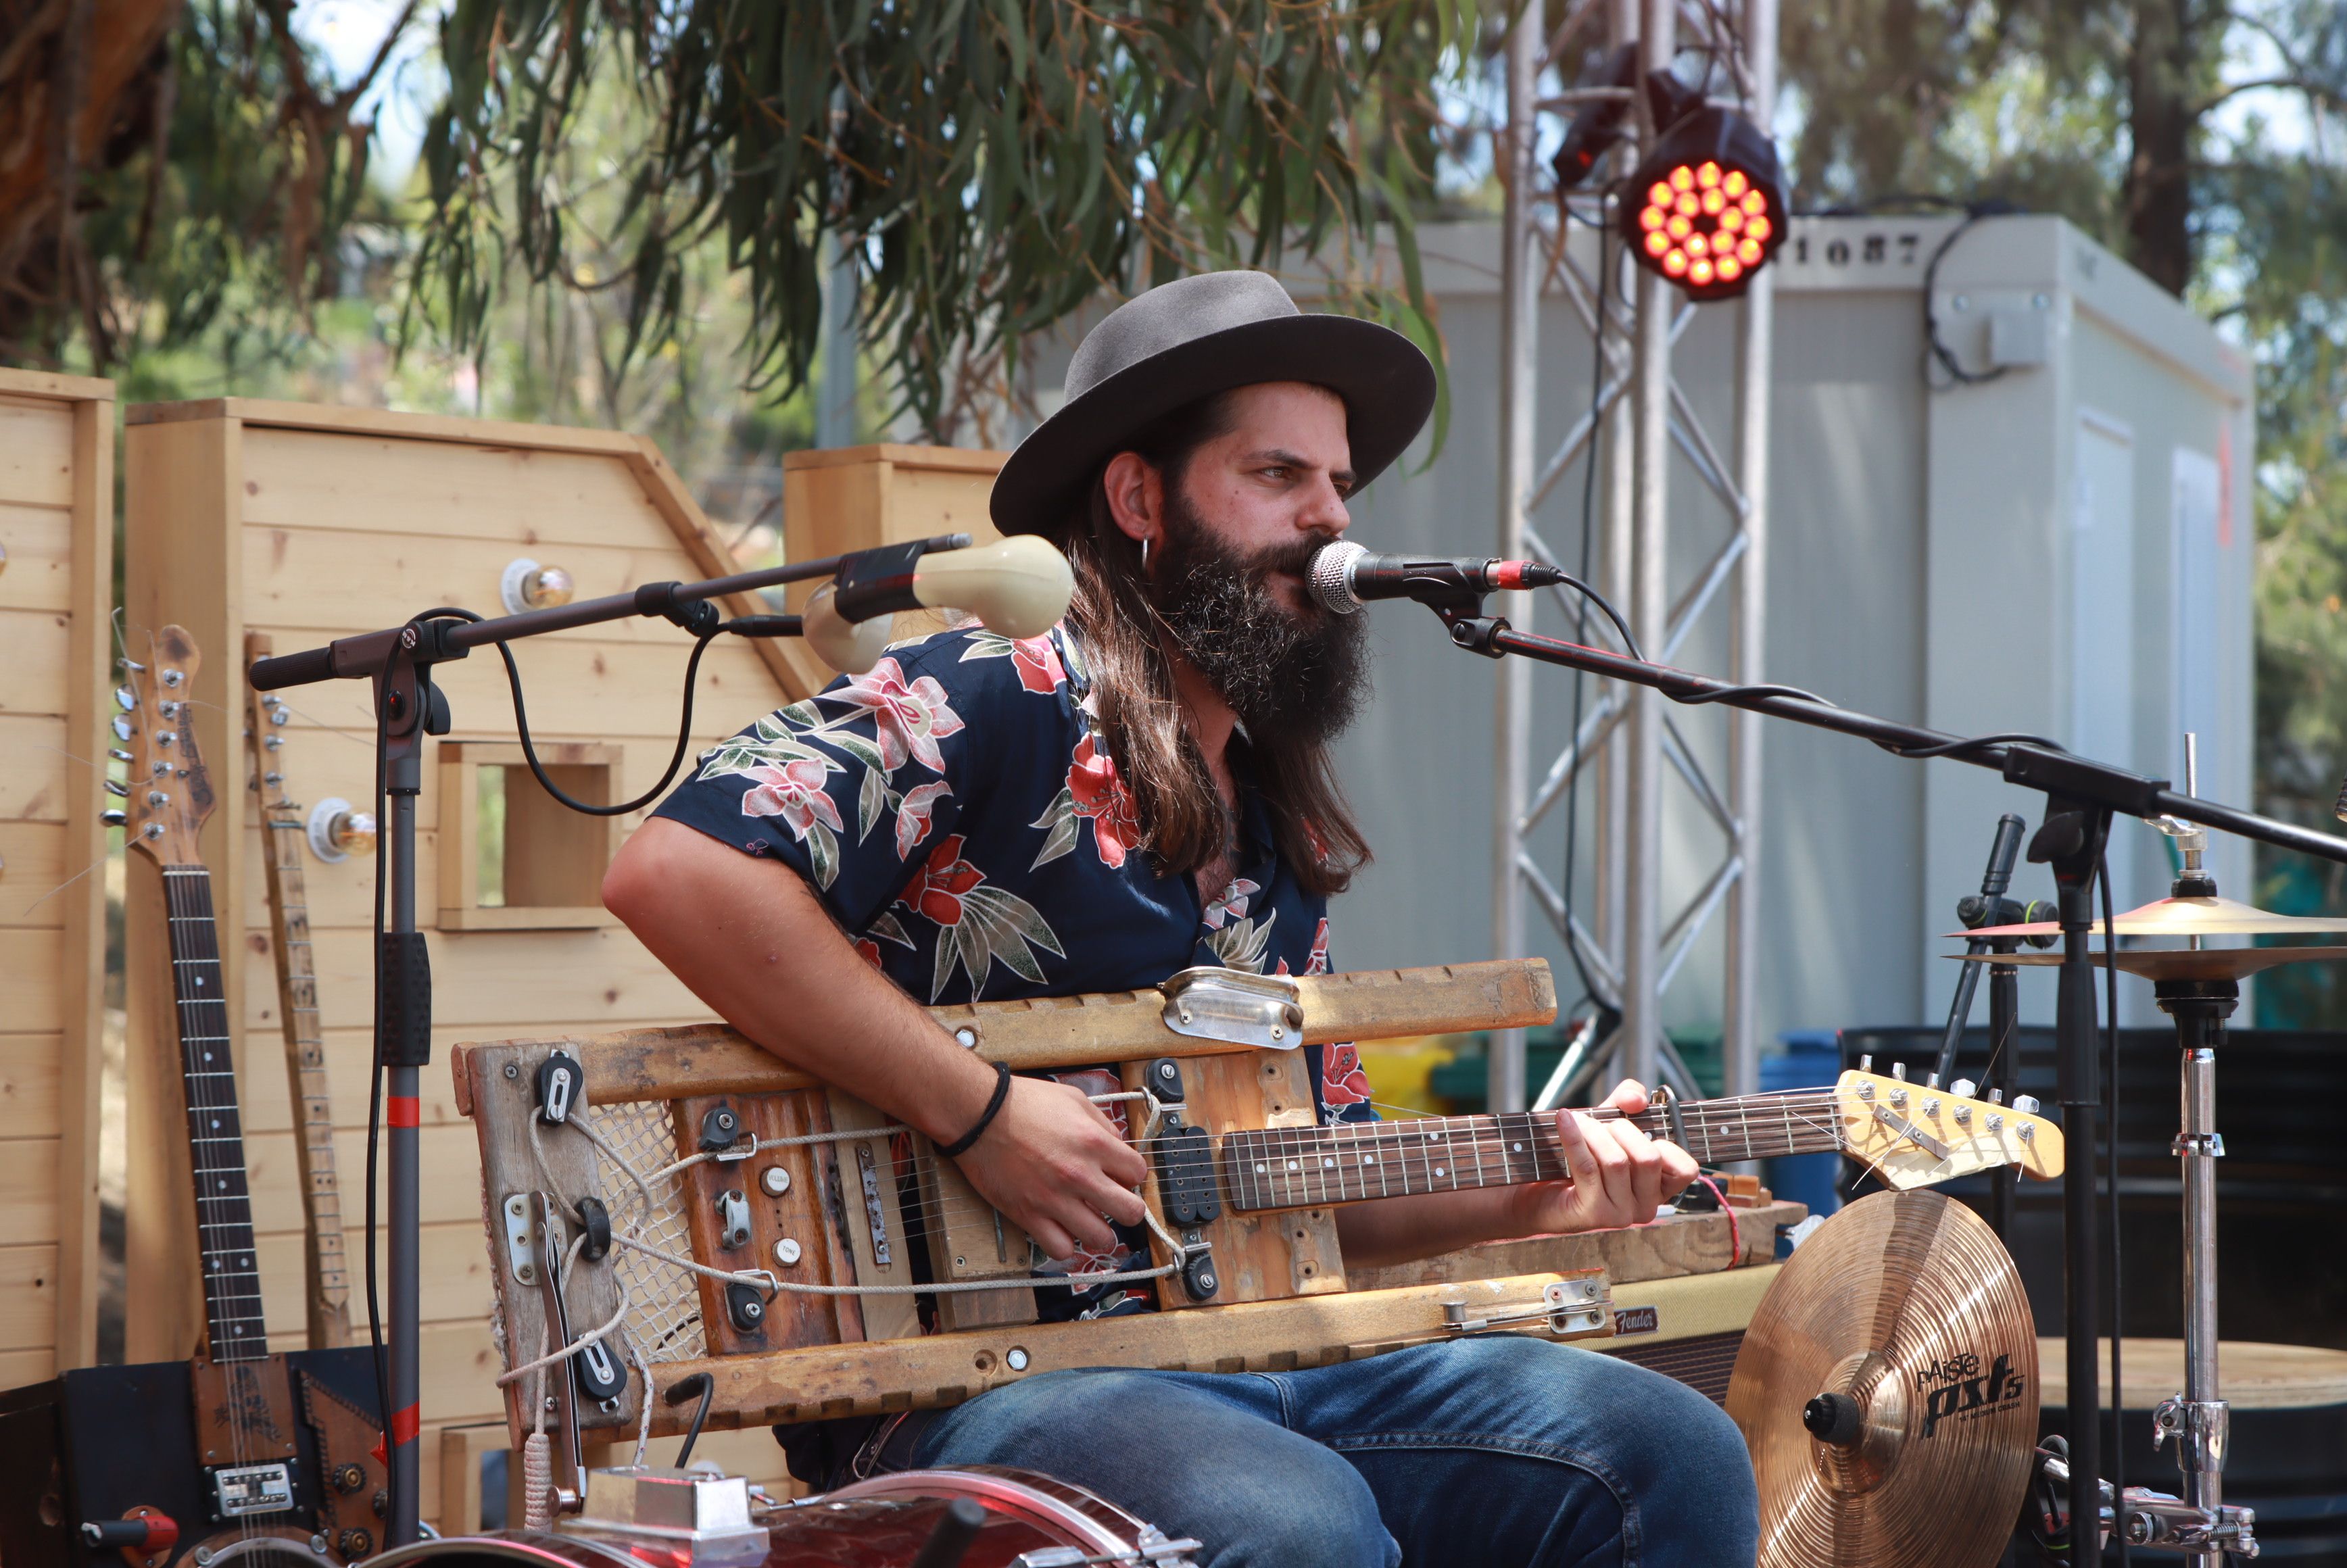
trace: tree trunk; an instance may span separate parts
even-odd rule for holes
[[[2130,261],[2155,282],[2173,294],[2182,294],[2193,272],[2189,159],[2198,123],[2192,106],[2198,49],[2191,0],[2136,0],[2133,46],[2129,61],[2131,156],[2122,192]]]

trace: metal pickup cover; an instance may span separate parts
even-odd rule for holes
[[[1199,967],[1181,970],[1158,987],[1165,998],[1162,1017],[1167,1030],[1184,1036],[1271,1049],[1292,1050],[1301,1045],[1304,1017],[1297,987],[1293,977],[1255,975],[1219,967]]]

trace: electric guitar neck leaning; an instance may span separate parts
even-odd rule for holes
[[[260,820],[281,1015],[296,1126],[295,1142],[305,1216],[305,1310],[309,1346],[325,1349],[351,1343],[348,1274],[333,1137],[333,1124],[312,954],[302,849],[307,828],[299,804],[288,798],[282,776],[281,728],[272,716],[270,701],[247,683],[246,727],[254,785],[261,804]],[[272,640],[261,632],[246,634],[246,666],[272,653]]]

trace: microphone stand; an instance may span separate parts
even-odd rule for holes
[[[894,608],[923,552],[967,548],[971,537],[955,534],[691,583],[660,582],[626,593],[477,621],[427,618],[254,663],[248,676],[254,690],[270,691],[331,679],[371,680],[378,715],[378,767],[387,802],[379,875],[388,877],[388,912],[376,958],[375,1065],[386,1073],[388,1228],[388,1408],[384,1412],[391,1496],[385,1545],[408,1545],[420,1538],[420,1202],[419,1073],[430,1061],[432,1020],[428,956],[415,919],[415,806],[421,790],[424,736],[445,734],[452,725],[446,697],[431,678],[435,665],[465,658],[477,647],[639,616],[662,616],[703,637],[725,629],[747,636],[801,635],[798,615],[752,615],[721,626],[712,600],[801,580],[835,577],[843,596],[859,589],[873,614]],[[579,1456],[565,1455],[574,1476]]]
[[[1912,760],[1943,757],[1999,772],[2006,781],[2046,795],[2045,814],[2027,849],[2027,859],[2053,868],[2063,944],[2056,1007],[2058,1081],[2065,1142],[2088,1163],[2084,1181],[2075,1170],[2064,1177],[2072,1563],[2100,1561],[2100,1535],[2090,1552],[2078,1537],[2079,1519],[2098,1520],[2101,1481],[2097,1286],[2099,1264],[2092,1170],[2100,1097],[2094,971],[2089,950],[2095,878],[2114,815],[2173,816],[2340,864],[2347,864],[2347,841],[2172,790],[2162,781],[2029,742],[1963,737],[1855,712],[1777,687],[1738,685],[1573,642],[1515,630],[1504,619],[1484,615],[1481,594],[1461,589],[1430,589],[1417,596],[1443,620],[1456,646],[1495,659],[1512,654],[1658,690],[1676,702],[1727,705],[1864,739]]]

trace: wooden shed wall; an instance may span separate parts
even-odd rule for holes
[[[230,1003],[241,1022],[239,1069],[272,1341],[291,1348],[303,1342],[302,1226],[256,808],[241,733],[241,651],[247,630],[267,631],[281,654],[390,624],[437,604],[499,614],[499,574],[518,556],[569,569],[581,599],[732,570],[698,508],[650,442],[618,434],[231,400],[131,409],[126,445],[128,621],[137,629],[179,620],[207,653],[198,730],[221,802],[205,839],[223,920]],[[424,1075],[423,1399],[426,1454],[438,1452],[436,1429],[500,1418],[475,1135],[452,1105],[446,1051],[457,1040],[705,1019],[702,1006],[616,924],[541,929],[432,929],[441,898],[437,835],[452,813],[436,753],[427,756],[418,808],[417,906],[433,962],[436,1062]],[[629,621],[537,638],[516,646],[535,737],[616,748],[615,800],[654,784],[673,747],[688,638],[665,621]],[[129,1353],[132,1360],[186,1356],[200,1324],[184,1222],[185,1178],[155,1152],[178,1150],[176,1068],[133,997]],[[365,1321],[359,1279],[371,1018],[374,860],[303,861],[353,1272],[353,1323]],[[355,682],[285,692],[292,714],[275,760],[291,797],[306,804],[333,794],[374,809],[371,694]],[[693,751],[819,682],[824,673],[795,646],[722,640],[701,665]],[[512,742],[517,731],[501,661],[487,650],[438,671],[454,715],[450,741]],[[132,920],[132,981],[154,974],[160,925]],[[425,1464],[425,1517],[436,1515],[441,1467]],[[772,1449],[749,1450],[770,1465],[763,1480],[782,1474]],[[621,820],[613,845],[642,819]]]
[[[95,1360],[97,1316],[97,1139],[105,946],[104,722],[109,687],[115,401],[111,382],[0,369],[0,1388],[24,1384]]]

